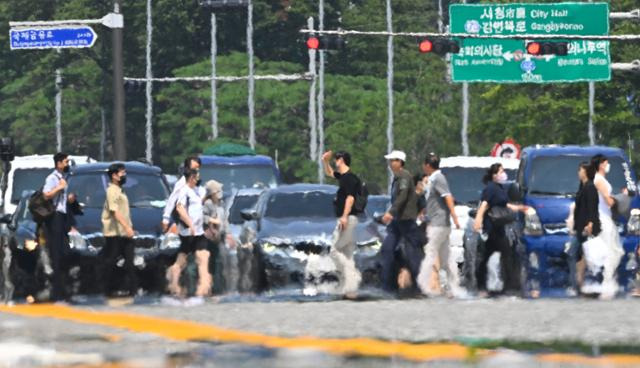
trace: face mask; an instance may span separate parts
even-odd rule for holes
[[[605,173],[609,173],[610,171],[610,165],[608,162],[605,167]]]
[[[126,179],[127,179],[126,175],[124,175],[120,177],[120,181],[119,182],[120,186],[122,186],[126,183]]]
[[[64,173],[68,173],[70,170],[70,166],[68,165],[64,167],[63,170]]]
[[[502,171],[504,172],[499,173],[496,177],[498,183],[504,183],[508,181],[508,177],[506,173],[506,172]]]

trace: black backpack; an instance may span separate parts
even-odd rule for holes
[[[353,208],[356,213],[364,213],[367,205],[368,201],[369,192],[366,183],[358,178],[358,191],[356,194],[354,203]]]
[[[29,197],[28,209],[31,214],[33,219],[36,223],[40,224],[46,221],[52,217],[55,212],[55,207],[52,201],[45,198],[43,191],[41,189],[36,191]]]

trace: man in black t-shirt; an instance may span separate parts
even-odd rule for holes
[[[338,270],[342,275],[340,283],[340,290],[349,298],[353,298],[360,284],[361,276],[355,265],[353,256],[356,248],[355,235],[355,229],[358,223],[357,214],[354,207],[356,197],[360,189],[360,179],[350,171],[351,157],[349,153],[341,151],[335,154],[335,171],[329,164],[333,154],[330,150],[322,155],[326,175],[339,180],[339,187],[335,202],[336,217],[338,217],[338,222],[333,235],[333,244],[331,248],[330,255],[335,263]]]

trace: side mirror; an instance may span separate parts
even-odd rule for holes
[[[259,216],[258,212],[254,209],[246,209],[241,211],[241,217],[246,221],[251,221],[259,219],[260,216]]]
[[[522,192],[522,190],[520,186],[517,182],[515,182],[510,185],[509,186],[507,192],[509,199],[510,202],[521,202],[523,197]]]
[[[374,211],[373,217],[374,221],[380,224],[385,224],[382,221],[384,214],[385,213],[381,212],[376,211],[375,213]]]
[[[5,214],[0,217],[0,223],[9,224],[12,222],[12,215],[10,214]]]

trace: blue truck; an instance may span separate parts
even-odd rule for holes
[[[531,146],[523,150],[517,177],[522,202],[536,211],[522,216],[522,240],[525,246],[527,258],[524,262],[529,286],[543,292],[564,290],[569,286],[567,259],[565,247],[570,238],[569,231],[565,222],[579,185],[577,174],[579,164],[597,154],[603,154],[609,159],[611,170],[607,177],[613,188],[613,194],[620,193],[626,187],[633,196],[632,208],[640,208],[640,198],[637,193],[635,174],[628,158],[621,149],[601,146]],[[616,218],[625,253],[618,269],[618,281],[621,287],[627,290],[633,287],[634,276],[637,271],[637,250],[640,239],[640,221],[635,214],[630,219]]]

